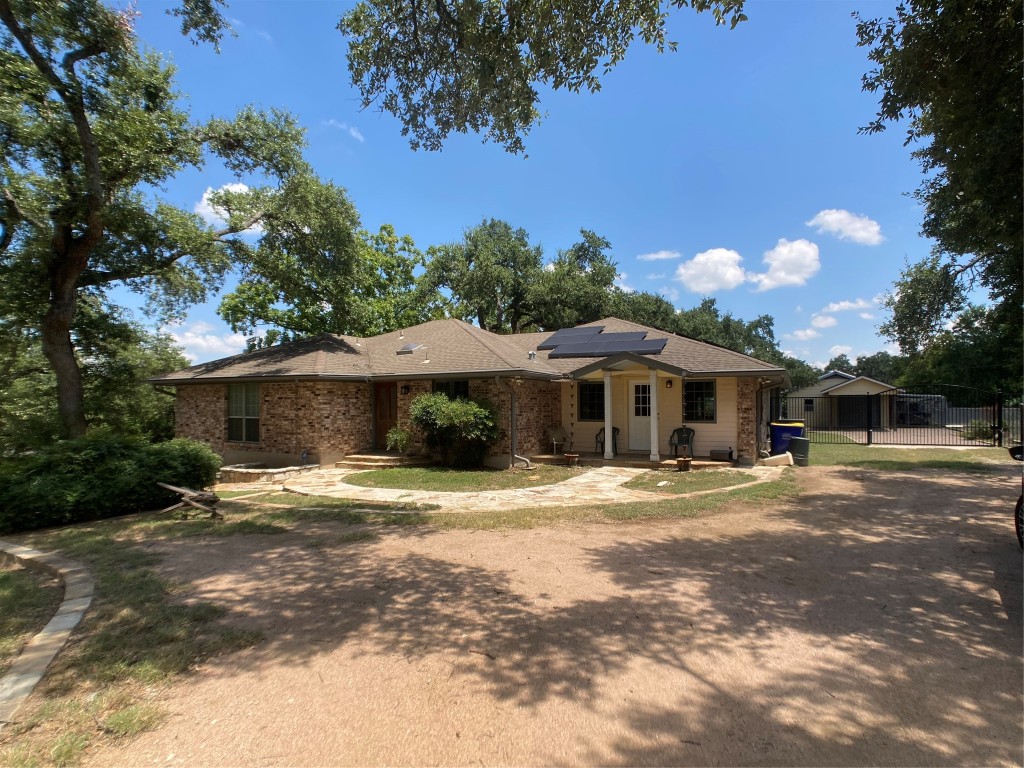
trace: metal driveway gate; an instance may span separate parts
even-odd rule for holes
[[[1000,446],[1019,442],[1021,434],[1021,406],[1005,407],[1003,394],[961,386],[944,384],[925,387],[899,387],[875,394],[859,394],[812,397],[777,397],[772,400],[771,420],[803,420],[807,437],[813,442],[839,444],[846,443],[890,445],[979,446]]]

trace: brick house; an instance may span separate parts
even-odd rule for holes
[[[571,435],[576,451],[596,450],[597,432],[618,430],[616,443],[604,441],[604,455],[635,454],[656,461],[672,452],[668,442],[674,428],[685,425],[695,429],[695,455],[706,456],[714,449],[732,449],[739,463],[753,464],[765,436],[762,427],[768,391],[789,381],[783,368],[723,348],[612,317],[564,331],[497,335],[455,319],[439,320],[368,338],[325,335],[205,363],[152,379],[157,384],[176,388],[176,434],[207,442],[227,463],[258,462],[280,467],[301,462],[330,464],[348,454],[371,448],[384,449],[387,430],[396,425],[411,430],[408,405],[420,393],[435,391],[487,401],[497,410],[502,436],[489,452],[488,464],[508,467],[514,438],[516,455],[551,453],[550,428],[560,426]],[[516,429],[511,434],[513,407]]]

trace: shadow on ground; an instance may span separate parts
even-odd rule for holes
[[[400,654],[411,661],[443,653],[469,691],[526,709],[556,700],[607,710],[602,697],[607,683],[643,665],[663,672],[673,683],[623,705],[613,717],[627,735],[581,759],[586,763],[655,764],[1020,764],[1021,756],[1022,562],[1010,524],[1011,484],[946,473],[896,474],[854,469],[810,470],[802,480],[828,479],[827,485],[769,510],[746,509],[752,525],[737,535],[703,535],[699,523],[633,524],[579,547],[578,578],[594,582],[586,597],[565,599],[554,581],[550,590],[521,588],[522,564],[500,568],[427,552],[430,538],[474,535],[402,529],[383,531],[377,540],[341,541],[329,527],[305,534],[176,543],[173,570],[196,584],[199,598],[227,605],[234,620],[264,632],[265,642],[225,664],[227,674],[268,665],[299,665],[349,643],[365,654]],[[509,547],[522,542],[524,559],[532,532],[508,536]]]

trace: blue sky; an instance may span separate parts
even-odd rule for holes
[[[605,80],[599,94],[548,93],[541,106],[548,116],[527,138],[528,157],[514,156],[476,136],[453,136],[440,153],[412,152],[393,117],[359,109],[357,92],[348,84],[344,41],[335,26],[347,3],[235,1],[228,9],[238,36],[224,41],[220,55],[181,38],[160,2],[140,2],[139,37],[178,66],[178,82],[195,119],[230,114],[245,103],[287,109],[308,129],[307,158],[321,176],[346,188],[370,230],[388,222],[422,247],[460,239],[464,229],[492,216],[524,228],[549,257],[575,242],[582,227],[609,238],[624,287],[661,293],[683,310],[713,295],[721,308],[745,319],[770,313],[783,350],[820,365],[839,351],[855,356],[893,348],[876,331],[884,316],[876,301],[895,281],[904,263],[926,257],[931,244],[918,235],[922,211],[908,195],[922,179],[899,127],[871,137],[856,132],[876,114],[876,97],[861,91],[860,77],[869,67],[865,50],[856,47],[854,10],[868,17],[888,15],[895,3],[785,0],[747,2],[749,20],[732,31],[688,10],[674,11],[668,27],[680,50],[660,55],[639,43]],[[193,310],[183,324],[170,329],[197,362],[238,352],[244,343],[215,316],[216,299]],[[165,191],[173,202],[194,210],[206,189],[239,181],[226,172],[212,167],[177,178]]]

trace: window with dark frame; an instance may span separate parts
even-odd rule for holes
[[[462,399],[469,400],[469,380],[435,380],[433,383],[433,392],[445,394],[450,400]]]
[[[228,441],[258,443],[260,422],[259,415],[259,385],[255,383],[233,384],[228,386]]]
[[[805,398],[804,401],[804,412],[814,412],[814,398]]]
[[[604,421],[604,381],[579,381],[578,385],[579,421]]]
[[[684,388],[684,422],[716,422],[716,414],[715,380],[706,381],[686,381]]]

